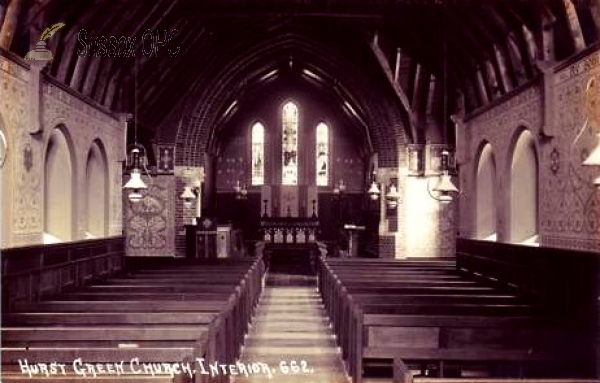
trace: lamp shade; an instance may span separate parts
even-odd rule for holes
[[[132,169],[130,178],[128,182],[122,187],[125,189],[133,190],[136,191],[142,189],[147,189],[147,186],[142,179],[140,169],[136,168]]]
[[[370,196],[372,200],[377,200],[379,196],[380,192],[380,190],[376,182],[374,181],[373,181],[368,191],[368,193]]]
[[[391,184],[389,188],[389,190],[387,194],[386,193],[387,204],[390,209],[392,209],[396,208],[398,204],[399,194],[395,185]]]
[[[392,199],[397,200],[399,197],[398,191],[396,186],[392,184],[391,186],[390,184],[389,190],[386,196],[388,199]]]
[[[594,166],[600,166],[600,145],[597,145],[592,151],[587,158],[583,161],[583,165]],[[599,143],[600,141],[600,133],[599,135]]]
[[[448,194],[454,192],[458,193],[457,192],[459,191],[455,185],[453,183],[449,174],[447,170],[444,170],[440,177],[438,184],[433,188],[434,191],[439,192],[443,194]]]
[[[184,190],[180,196],[180,198],[184,200],[184,202],[187,201],[193,201],[196,197],[195,193],[192,190],[192,186],[186,185],[188,186],[184,186]]]
[[[133,203],[136,203],[140,201],[143,197],[141,193],[137,190],[133,190],[128,196],[129,201]]]
[[[436,199],[441,202],[440,203],[444,204],[448,204],[448,203],[452,202],[453,198],[451,195],[447,194],[442,194]]]

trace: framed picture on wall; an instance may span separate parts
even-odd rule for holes
[[[442,169],[442,153],[445,147],[444,145],[429,145],[429,164],[428,171],[432,173],[437,174],[441,173]]]
[[[157,161],[157,174],[174,174],[175,158],[175,147],[171,145],[156,145]]]
[[[424,175],[424,145],[408,145],[408,157],[408,174],[411,176],[420,176]]]

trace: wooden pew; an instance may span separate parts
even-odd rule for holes
[[[374,262],[371,268],[366,260],[319,260],[319,286],[350,372],[356,382],[361,382],[364,359],[390,359],[402,357],[415,362],[433,362],[443,364],[446,360],[460,364],[464,362],[505,363],[523,363],[553,360],[556,356],[547,350],[556,339],[564,339],[564,334],[558,334],[547,328],[539,329],[540,322],[535,317],[536,310],[529,304],[510,294],[502,294],[491,288],[475,282],[447,277],[458,274],[449,265],[436,263],[429,272],[424,272],[427,267],[427,262],[411,262],[406,265],[397,261]]]
[[[186,324],[205,325],[210,323],[218,316],[218,312],[104,312],[98,313],[82,312],[74,313],[52,312],[18,312],[10,315],[4,323],[6,325],[12,326],[69,325],[79,326],[92,325],[135,325]]]
[[[96,325],[83,327],[77,326],[25,327],[2,327],[2,342],[5,347],[51,347],[58,342],[62,345],[73,347],[117,347],[121,344],[129,345],[131,344],[156,347],[174,345],[188,344],[192,345],[198,341],[205,342],[208,338],[209,326],[189,325],[177,325],[167,324],[141,327],[137,325],[110,325],[100,326]]]
[[[112,383],[123,382],[141,382],[164,383],[186,383],[207,381],[204,376],[192,375],[183,372],[174,376],[165,373],[149,374],[140,374],[145,363],[168,363],[180,366],[185,365],[194,366],[196,354],[203,351],[194,346],[179,346],[171,347],[162,346],[158,347],[121,348],[109,347],[78,347],[74,348],[64,347],[36,347],[32,348],[6,347],[2,349],[2,382],[20,383],[25,381],[39,383],[49,382],[80,381],[88,381]],[[64,374],[61,369],[56,368],[56,374],[48,376],[40,372],[29,377],[27,365],[35,365],[37,362],[63,364]],[[100,374],[94,377],[91,371],[85,367],[89,364],[95,365],[100,364],[104,366],[109,365],[115,367],[113,373]],[[115,365],[122,363],[122,374],[117,374]]]
[[[253,259],[214,265],[206,263],[196,264],[172,265],[165,269],[130,271],[122,276],[90,286],[81,291],[56,297],[52,300],[35,303],[17,303],[17,312],[5,317],[5,324],[12,326],[3,330],[3,351],[14,356],[3,361],[17,361],[16,355],[30,355],[52,360],[50,353],[43,346],[61,346],[64,358],[68,361],[75,351],[87,355],[93,360],[97,358],[111,360],[122,358],[128,351],[118,348],[119,344],[126,347],[137,346],[133,352],[151,350],[153,346],[169,349],[190,351],[188,357],[204,357],[208,361],[231,363],[237,357],[263,285],[264,267],[261,259]],[[215,381],[225,381],[223,375]],[[207,377],[196,377],[203,380]]]
[[[510,378],[488,378],[484,377],[456,378],[439,378],[433,377],[415,376],[402,360],[400,357],[395,357],[393,363],[393,383],[600,383],[600,379],[532,379]]]

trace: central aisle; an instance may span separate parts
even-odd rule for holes
[[[339,383],[346,383],[350,381],[346,373],[331,329],[316,287],[312,286],[271,286],[267,285],[264,291],[245,344],[240,362],[246,364],[260,362],[267,364],[273,372],[271,379],[266,373],[252,374],[248,376],[235,376],[234,383],[258,382]]]

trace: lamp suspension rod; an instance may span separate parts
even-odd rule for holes
[[[447,86],[448,86],[447,76],[448,72],[447,63],[448,51],[447,26],[446,3],[444,0],[443,5],[443,22],[442,27],[443,37],[443,141],[447,146],[447,114],[448,92]]]
[[[134,140],[135,144],[137,144],[138,134],[137,136],[138,122],[137,123],[138,116],[138,58],[134,58]]]

